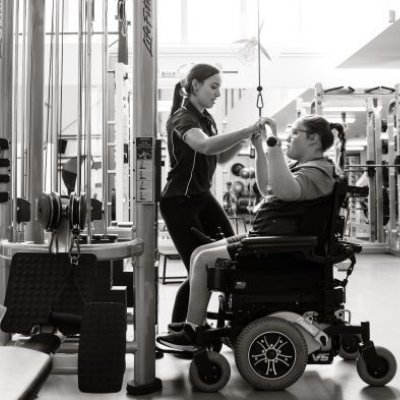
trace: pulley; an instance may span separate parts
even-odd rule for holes
[[[61,198],[59,194],[55,192],[49,193],[42,193],[38,199],[37,214],[37,218],[39,222],[45,230],[50,231],[54,231],[59,227],[61,220],[62,211],[62,207]]]
[[[85,194],[78,195],[73,192],[70,196],[69,206],[68,208],[69,226],[70,230],[77,230],[82,231],[85,227],[87,211],[87,205],[86,198]]]

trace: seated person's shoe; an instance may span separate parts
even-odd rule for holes
[[[192,327],[188,324],[184,324],[182,331],[172,333],[165,335],[161,335],[157,337],[157,342],[158,342],[166,346],[177,350],[186,351],[193,351],[197,348],[194,343],[195,337],[195,333]]]
[[[179,332],[184,329],[185,323],[186,322],[173,322],[169,324],[168,325],[168,332],[170,333],[174,333]]]
[[[175,333],[179,332],[184,329],[184,328],[186,324],[185,322],[175,322],[168,324],[168,332],[171,333]],[[212,327],[208,324],[206,324],[205,327],[206,329],[210,329]]]

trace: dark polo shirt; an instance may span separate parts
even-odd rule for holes
[[[215,155],[205,155],[197,152],[185,143],[185,136],[189,130],[196,128],[200,129],[208,136],[213,136],[217,134],[217,129],[216,124],[212,116],[205,109],[202,115],[196,108],[187,98],[182,106],[167,120],[168,148],[170,163],[170,168],[167,178],[167,183],[162,193],[163,197],[190,196],[204,193],[209,191],[212,183],[212,178],[216,168],[217,158]]]

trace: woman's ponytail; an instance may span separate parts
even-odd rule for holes
[[[179,81],[175,86],[174,90],[172,106],[170,116],[172,116],[181,106],[183,102],[183,92],[182,81]]]

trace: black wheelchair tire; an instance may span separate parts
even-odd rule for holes
[[[217,392],[223,388],[226,385],[230,378],[231,373],[231,369],[229,364],[226,358],[218,353],[213,351],[207,352],[208,358],[214,371],[214,377],[217,381],[209,382],[200,374],[197,366],[194,360],[191,363],[189,371],[189,380],[193,388],[201,392],[212,393]]]
[[[357,365],[357,371],[361,379],[369,385],[372,386],[383,386],[392,380],[395,375],[397,369],[397,365],[396,360],[394,356],[388,349],[381,347],[376,346],[375,348],[378,356],[383,358],[387,363],[387,370],[384,376],[376,377],[372,375],[369,369],[367,364],[362,356],[362,355],[358,358]]]
[[[308,355],[307,344],[302,334],[294,324],[280,318],[272,317],[263,317],[252,322],[245,327],[238,337],[235,347],[235,357],[237,368],[244,379],[258,390],[267,390],[271,391],[282,390],[296,382],[302,375],[306,367]],[[280,368],[279,362],[284,365],[289,364],[288,360],[292,359],[290,367],[281,377],[273,378],[266,378],[265,374],[258,373],[254,368],[258,361],[253,366],[250,359],[259,356],[250,353],[255,351],[257,346],[264,349],[263,352],[264,362],[267,357],[267,350],[261,342],[267,342],[270,337],[276,342],[273,347],[269,346],[268,350],[276,353],[275,359],[274,363]],[[281,354],[283,346],[285,352],[289,351],[294,355]],[[259,337],[264,337],[260,341],[256,342]],[[272,369],[276,374],[275,364]],[[279,347],[275,348],[279,343],[283,343]],[[267,366],[269,372],[269,360]],[[278,358],[283,356],[283,360]],[[285,370],[285,366],[281,367]]]

